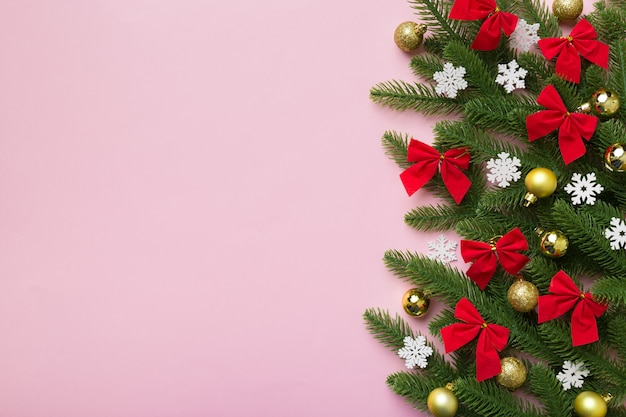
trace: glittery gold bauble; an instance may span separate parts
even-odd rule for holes
[[[610,118],[616,114],[620,107],[620,98],[614,91],[603,88],[593,93],[589,101],[589,102],[583,104],[577,108],[577,111],[589,113],[602,118]]]
[[[427,29],[426,24],[418,24],[414,22],[408,21],[402,23],[395,29],[394,36],[394,42],[400,49],[406,52],[411,52],[416,50],[421,44],[423,40],[423,36]]]
[[[436,417],[452,417],[456,414],[458,407],[458,401],[453,392],[449,389],[444,387],[439,387],[430,392],[427,401],[427,405],[430,412]]]
[[[602,396],[595,392],[591,391],[584,391],[577,396],[574,402],[574,409],[580,417],[604,417],[607,412],[606,400]]]
[[[518,278],[509,288],[507,294],[507,298],[512,307],[519,312],[526,313],[537,307],[539,294],[537,287],[532,283]]]
[[[532,204],[539,198],[543,198],[551,195],[556,190],[557,184],[557,179],[554,173],[550,169],[539,167],[531,170],[525,177],[525,184],[527,191],[524,200],[524,206],[528,207]]]
[[[430,299],[425,296],[423,292],[416,288],[414,288],[405,292],[402,298],[402,305],[406,313],[410,315],[415,317],[419,317],[424,316],[427,312],[429,308],[430,303]]]
[[[501,385],[510,390],[514,390],[518,388],[526,381],[527,373],[526,368],[522,362],[516,358],[512,357],[506,357],[501,359],[501,372],[497,377],[497,382]]]
[[[569,21],[577,19],[583,11],[583,0],[554,0],[552,8],[553,13],[555,17],[562,21]]]
[[[539,238],[539,247],[543,255],[553,258],[557,258],[565,255],[569,245],[568,237],[561,231],[556,229],[547,231],[541,228],[536,228],[535,231]]]
[[[621,143],[616,143],[609,146],[606,151],[604,156],[605,164],[606,168],[611,171],[616,172],[622,172],[626,171],[626,149],[625,144]]]

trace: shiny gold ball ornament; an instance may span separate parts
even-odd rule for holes
[[[527,192],[524,198],[524,206],[527,207],[534,203],[539,198],[549,197],[556,189],[557,185],[557,179],[555,175],[550,169],[539,167],[531,170],[525,177],[525,184]]]
[[[405,292],[402,298],[402,305],[406,313],[412,316],[417,317],[421,317],[425,315],[428,311],[430,303],[430,299],[420,290],[416,288],[412,288]]]
[[[577,19],[583,11],[583,0],[554,0],[552,8],[553,13],[555,17],[562,21],[571,21]]]
[[[599,394],[592,391],[584,391],[577,396],[574,402],[574,409],[580,417],[604,417],[607,413],[607,402],[611,397],[604,398]]]
[[[510,286],[507,292],[507,298],[511,306],[517,311],[523,313],[529,312],[537,306],[538,302],[539,293],[537,288],[534,284],[523,279],[519,278]]]
[[[526,382],[527,372],[526,368],[522,362],[516,358],[512,357],[505,357],[501,359],[501,372],[497,377],[497,382],[501,385],[510,390],[515,390]]]
[[[427,405],[430,412],[436,417],[454,417],[458,409],[458,401],[451,389],[444,387],[440,387],[431,391],[427,399]]]
[[[401,23],[395,30],[394,35],[394,42],[400,49],[406,52],[411,52],[416,50],[421,44],[423,40],[423,36],[428,28],[425,24],[419,24],[409,21]]]
[[[589,101],[583,104],[577,108],[577,111],[585,113],[589,113],[602,118],[609,118],[615,115],[618,111],[620,107],[620,99],[616,92],[603,88],[601,88],[593,93]]]
[[[604,155],[605,167],[609,170],[613,172],[622,172],[626,171],[626,144],[620,143],[614,143],[607,148]]]
[[[556,258],[561,257],[566,254],[569,245],[569,241],[566,235],[561,230],[545,230],[541,228],[536,228],[535,232],[539,237],[539,247],[543,255],[552,258]]]

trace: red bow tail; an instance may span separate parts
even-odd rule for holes
[[[476,37],[471,46],[471,49],[487,51],[496,49],[500,41],[502,31],[506,36],[510,36],[515,29],[518,20],[517,16],[507,12],[497,11],[490,16],[484,21],[479,30]]]

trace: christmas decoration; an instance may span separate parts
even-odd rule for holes
[[[573,205],[585,204],[594,205],[598,194],[604,190],[603,186],[596,183],[596,174],[592,172],[583,176],[579,173],[572,174],[571,182],[567,184],[564,188],[567,193],[571,195],[571,200]]]
[[[519,169],[521,166],[521,161],[516,157],[510,158],[508,152],[502,152],[497,155],[498,159],[491,158],[487,163],[486,168],[490,170],[487,174],[487,179],[492,183],[496,183],[500,187],[505,188],[511,185],[511,182],[517,182],[521,177],[521,173]]]
[[[576,83],[580,83],[581,65],[580,56],[582,56],[591,62],[603,68],[608,68],[609,48],[607,44],[596,40],[597,36],[596,32],[592,25],[585,19],[581,19],[574,27],[569,36],[563,36],[559,38],[547,38],[539,40],[538,44],[542,53],[549,61],[558,55],[556,63],[556,74],[563,79]]]
[[[591,391],[584,391],[577,396],[574,402],[574,411],[581,417],[605,417],[607,412],[607,401],[602,396],[595,392]]]
[[[571,21],[577,19],[583,11],[583,0],[554,0],[552,7],[553,13],[559,20],[564,21]]]
[[[626,152],[623,143],[614,143],[607,148],[604,154],[605,167],[609,170],[613,172],[624,172],[626,169]]]
[[[441,262],[446,263],[452,262],[457,260],[456,251],[458,244],[455,242],[449,242],[447,238],[443,235],[441,235],[434,241],[430,241],[426,243],[430,251],[428,255],[429,259],[435,259]]]
[[[509,287],[507,293],[507,299],[512,307],[517,311],[523,313],[529,312],[537,306],[539,294],[537,287],[532,283],[527,281],[520,277]]]
[[[406,21],[397,26],[394,32],[394,42],[400,49],[406,52],[410,52],[414,51],[422,44],[423,36],[426,32],[427,28],[426,24],[419,24],[410,21]]]
[[[539,247],[542,254],[548,257],[557,258],[565,255],[569,246],[569,241],[566,235],[561,230],[546,230],[539,228],[535,228],[535,232],[539,237]]]
[[[402,305],[405,312],[410,315],[416,317],[421,317],[425,315],[428,311],[430,304],[430,299],[420,290],[416,288],[407,290],[403,295],[402,300]]]
[[[519,228],[515,228],[498,239],[493,239],[490,243],[486,243],[468,240],[461,240],[461,254],[465,262],[473,262],[472,266],[466,271],[467,276],[475,282],[481,290],[484,290],[496,270],[498,260],[505,271],[513,275],[517,274],[531,258],[529,258],[516,252],[528,249],[528,245],[526,240]]]
[[[426,341],[425,336],[419,335],[415,338],[408,336],[404,338],[404,347],[399,350],[398,354],[400,358],[405,359],[405,365],[408,369],[412,369],[416,367],[424,368],[428,365],[427,358],[431,356],[434,350],[430,346],[426,345]]]
[[[539,297],[538,308],[538,323],[542,323],[559,317],[573,308],[571,321],[573,346],[578,346],[595,342],[599,339],[597,327],[596,318],[601,316],[606,310],[608,306],[597,303],[590,292],[582,293],[567,274],[561,270],[554,275],[549,286],[549,290],[550,294]]]
[[[564,390],[568,390],[573,387],[577,388],[581,388],[584,382],[584,377],[587,377],[589,374],[589,370],[585,367],[584,362],[580,361],[576,362],[568,361],[567,360],[563,362],[562,371],[557,374],[556,377],[562,384]]]
[[[524,206],[527,207],[536,202],[537,198],[544,198],[550,196],[556,190],[557,184],[557,178],[551,170],[542,167],[538,167],[531,170],[525,177],[525,184],[527,192],[524,198]]]
[[[504,86],[506,92],[509,93],[516,89],[521,89],[525,88],[525,82],[524,80],[527,74],[527,71],[519,66],[516,60],[512,60],[507,64],[498,64],[498,75],[495,80],[496,83]]]
[[[454,417],[458,409],[458,400],[450,388],[444,387],[439,387],[431,391],[427,399],[427,406],[430,412],[436,417]]]
[[[509,330],[502,326],[495,324],[487,324],[483,319],[474,305],[466,298],[462,298],[457,304],[455,310],[454,317],[464,322],[462,323],[456,323],[445,327],[441,329],[441,335],[443,340],[446,353],[452,352],[465,345],[478,336],[478,342],[476,350],[476,377],[479,382],[490,378],[499,374],[501,370],[500,361],[498,354],[507,344],[509,335]]]
[[[626,248],[626,223],[621,219],[616,217],[612,217],[610,221],[611,227],[605,229],[605,235],[606,239],[610,241],[610,246],[612,250],[616,250]]]
[[[612,117],[617,113],[620,107],[620,98],[614,91],[603,88],[593,93],[589,101],[579,106],[576,110],[585,113],[590,113],[598,117],[605,119]]]
[[[442,179],[456,203],[459,204],[472,184],[469,180],[459,169],[467,169],[469,166],[470,156],[466,148],[453,149],[441,154],[434,148],[422,142],[412,139],[408,147],[407,161],[416,163],[400,174],[401,179],[409,196],[414,193],[433,177],[438,170],[440,170]]]
[[[586,150],[583,139],[589,140],[595,131],[598,120],[597,118],[587,114],[575,113],[570,113],[565,106],[555,87],[549,84],[542,90],[537,99],[537,103],[547,108],[536,113],[529,115],[526,119],[526,123],[529,141],[534,141],[544,136],[553,131],[558,129],[558,137],[559,147],[565,164],[568,164],[579,158],[585,154]]]
[[[517,16],[507,12],[501,11],[494,0],[455,0],[449,15],[449,19],[466,20],[473,20],[486,19],[481,26],[476,37],[470,48],[484,51],[496,49],[500,41],[502,32],[508,37],[515,29],[518,20]]]
[[[536,45],[539,40],[538,32],[539,28],[539,23],[528,24],[526,20],[521,17],[518,21],[516,28],[510,37],[509,43],[511,47],[523,52],[528,52],[532,46]]]
[[[526,382],[527,372],[525,365],[518,359],[513,357],[504,357],[501,361],[501,372],[497,377],[497,382],[504,387],[510,390],[515,390]]]
[[[438,94],[441,94],[449,98],[456,98],[458,91],[466,89],[468,85],[464,78],[467,70],[461,66],[455,68],[452,63],[448,62],[444,64],[442,71],[438,71],[433,74],[433,78],[437,83],[435,90]]]

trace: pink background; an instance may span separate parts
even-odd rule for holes
[[[0,417],[309,416],[420,416],[385,386],[386,375],[404,368],[402,361],[367,334],[360,314],[372,305],[400,313],[400,297],[409,286],[387,272],[380,259],[389,248],[422,250],[437,234],[419,234],[403,224],[403,213],[429,197],[423,191],[408,199],[398,179],[399,169],[383,155],[379,137],[388,128],[431,140],[430,123],[414,113],[393,113],[368,101],[368,87],[391,78],[412,80],[408,59],[391,41],[395,25],[414,16],[406,1],[348,0],[340,3],[297,0],[214,2],[203,0],[5,0],[0,3],[0,303]],[[427,321],[412,320],[416,328],[425,328]]]

